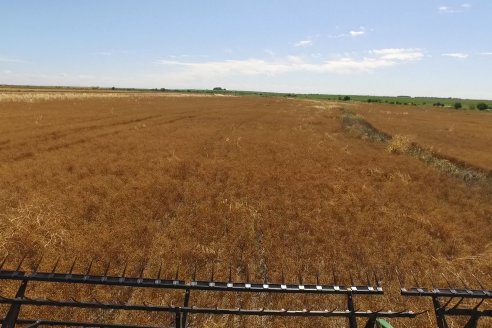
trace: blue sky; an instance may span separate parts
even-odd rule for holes
[[[379,0],[368,1],[354,0],[313,1],[308,0],[220,1],[142,1],[106,0],[54,1],[0,0],[0,84],[14,84],[178,88],[211,88],[220,86],[228,89],[341,94],[434,96],[492,99],[492,0],[415,0],[411,1]]]

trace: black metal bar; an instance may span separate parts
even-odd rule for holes
[[[12,271],[0,271],[0,279],[7,280],[22,280],[48,282],[72,283],[81,284],[106,285],[112,285],[130,287],[143,287],[162,288],[185,289],[187,286],[184,281],[176,280],[146,279],[121,277],[111,276],[100,276],[80,274],[65,274],[55,273],[35,272],[31,273]]]
[[[23,319],[18,319],[16,323],[20,324],[33,325],[38,324],[36,325],[57,326],[64,326],[87,327],[96,327],[119,328],[163,328],[158,326],[145,326],[141,325],[121,324],[99,323],[85,322],[67,321],[45,320]],[[4,319],[0,320],[3,322]]]
[[[2,324],[2,328],[14,328],[20,311],[21,303],[13,302],[11,305],[9,310],[6,316],[6,318]],[[21,284],[17,292],[15,297],[16,299],[20,298],[24,298],[28,282],[27,280],[22,280]]]
[[[335,310],[331,311],[327,310],[288,310],[280,309],[282,310],[250,309],[230,309],[208,308],[202,308],[192,307],[190,308],[186,308],[180,309],[184,312],[199,314],[200,313],[204,314],[227,315],[240,315],[263,316],[279,316],[302,317],[346,317],[351,312],[344,310]],[[361,311],[354,311],[354,316],[358,318],[370,318],[375,316],[379,317],[394,318],[413,318],[417,315],[412,311],[396,312],[383,312]]]
[[[469,309],[460,308],[456,309],[444,309],[442,310],[443,314],[451,316],[472,316],[476,315],[481,316],[492,316],[492,310],[481,310]]]
[[[376,323],[376,317],[370,317],[365,326],[365,328],[374,328]]]
[[[394,312],[390,311],[386,312],[360,311],[336,310],[312,310],[260,309],[243,309],[213,308],[187,307],[165,306],[161,306],[134,304],[118,304],[98,302],[64,301],[58,301],[43,299],[13,298],[15,299],[0,298],[0,304],[8,304],[17,303],[25,305],[36,306],[61,307],[106,309],[136,311],[159,312],[178,313],[176,312],[198,314],[231,315],[271,316],[319,317],[346,317],[351,314],[355,317],[370,318],[375,316],[379,317],[396,318],[402,317],[411,318],[416,317],[416,313],[409,311]]]
[[[27,326],[26,328],[37,328],[41,323],[41,321],[39,320]]]
[[[108,285],[132,287],[163,288],[217,291],[246,292],[290,293],[297,293],[308,294],[312,293],[321,294],[383,294],[383,290],[381,287],[365,286],[322,285],[269,284],[259,283],[240,283],[201,281],[194,281],[187,283],[181,280],[152,279],[148,278],[131,278],[115,276],[102,276],[94,275],[35,272],[30,273],[24,272],[0,270],[0,279],[15,280],[23,280],[49,282],[72,283],[100,285]]]
[[[190,295],[190,291],[191,290],[187,289],[185,291],[184,303],[184,307],[189,307]],[[187,313],[183,313],[182,320],[182,327],[185,328],[186,328],[187,324]]]
[[[433,288],[431,289],[419,287],[406,289],[407,288],[401,288],[401,294],[404,296],[410,296],[431,297],[438,327],[441,328],[447,328],[449,327],[446,320],[446,316],[459,316],[468,317],[468,321],[464,328],[477,327],[478,322],[481,317],[492,317],[492,309],[479,310],[480,305],[487,299],[492,299],[492,290],[480,290],[464,289],[452,288],[450,285],[450,288]],[[459,306],[462,305],[464,299],[479,299],[480,301],[474,308],[464,308]],[[459,301],[454,303],[454,305],[451,304],[452,300],[459,297]],[[439,299],[442,298],[450,298],[445,302]]]
[[[182,313],[180,311],[176,311],[175,316],[175,327],[178,328],[182,328]]]
[[[475,290],[463,289],[441,288],[435,288],[431,289],[427,288],[401,288],[401,294],[405,296],[410,296],[447,297],[477,298],[488,299],[492,298],[492,290]]]
[[[281,293],[293,293],[312,294],[310,293],[325,294],[383,294],[383,290],[381,287],[365,286],[348,286],[326,285],[316,285],[312,284],[306,285],[289,284],[255,283],[235,283],[221,282],[199,281],[192,281],[189,287],[193,290],[231,291],[238,292],[258,292]]]
[[[354,304],[353,300],[353,296],[350,292],[347,296],[347,308],[349,312],[348,318],[349,322],[349,327],[352,328],[357,328],[357,320],[356,320]]]
[[[14,304],[16,303],[24,305],[37,306],[66,307],[99,309],[118,310],[138,311],[157,312],[176,312],[176,307],[172,306],[156,306],[137,304],[119,304],[105,303],[96,301],[92,302],[86,302],[71,300],[70,301],[64,300],[35,299],[23,298],[19,298],[9,299],[0,297],[0,304]]]
[[[478,321],[480,317],[480,315],[474,314],[476,315],[472,315],[469,320],[464,327],[465,328],[477,328],[478,324]]]
[[[437,297],[435,296],[436,297],[432,297],[432,298],[437,324],[439,328],[448,328],[448,326],[443,309]]]

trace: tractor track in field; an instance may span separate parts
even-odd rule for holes
[[[427,164],[436,168],[442,172],[454,177],[459,178],[467,182],[478,182],[485,183],[492,191],[492,171],[483,169],[452,157],[441,154],[426,148],[415,142],[409,142],[407,146],[397,152],[414,157]],[[383,143],[390,146],[395,137],[387,133],[376,128],[370,123],[362,117],[344,108],[340,108],[341,118],[341,123],[344,130],[348,133],[356,136],[362,139],[368,139],[377,142]]]
[[[5,162],[16,162],[33,158],[44,153],[47,153],[86,143],[97,139],[120,134],[125,132],[134,130],[133,126],[131,127],[123,128],[119,130],[103,133],[93,136],[89,136],[79,139],[49,146],[45,148],[39,147],[29,151],[24,152],[14,157],[9,161]],[[161,122],[156,122],[155,118],[163,117],[163,115],[154,115],[138,119],[130,120],[123,122],[118,122],[102,126],[92,127],[87,127],[69,130],[72,133],[66,133],[63,135],[57,135],[54,140],[58,140],[65,136],[71,135],[81,131],[93,131],[98,129],[100,130],[111,127],[115,127],[147,121],[154,119],[154,124],[150,124],[149,127],[161,126],[163,125],[170,124],[184,120],[193,119],[201,115],[187,115],[165,120]],[[0,151],[11,148],[16,148],[28,145],[25,141],[24,143],[13,145],[9,145],[9,147],[0,148]],[[44,138],[42,141],[53,140],[53,139]],[[192,113],[197,111],[188,111]]]

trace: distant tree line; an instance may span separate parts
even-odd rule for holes
[[[490,107],[488,104],[481,102],[482,103],[478,103],[476,106],[476,108],[480,110],[484,110],[491,109],[491,105]]]

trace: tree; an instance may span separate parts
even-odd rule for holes
[[[489,106],[485,103],[479,103],[476,105],[477,109],[481,110],[485,110],[489,108]]]
[[[461,102],[455,102],[454,104],[454,108],[457,109],[461,109],[462,107],[462,106]]]

